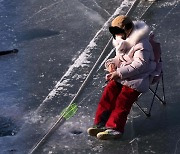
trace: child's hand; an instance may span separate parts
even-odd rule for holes
[[[110,63],[107,69],[108,72],[111,73],[115,71],[116,71],[116,69],[115,64],[111,63],[111,65]]]
[[[107,81],[111,80],[115,80],[119,78],[120,77],[118,73],[115,71],[106,75],[106,79]]]

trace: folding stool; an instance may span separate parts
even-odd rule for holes
[[[149,40],[152,46],[153,50],[156,63],[157,64],[156,69],[154,73],[153,78],[151,84],[154,85],[155,83],[155,89],[153,90],[152,86],[149,87],[149,91],[153,94],[151,103],[149,108],[148,111],[145,111],[138,103],[139,98],[144,94],[141,93],[138,98],[138,99],[135,103],[138,107],[140,110],[141,111],[148,117],[152,116],[151,115],[152,106],[153,106],[155,98],[156,98],[164,105],[166,105],[165,90],[164,85],[164,81],[162,65],[161,51],[161,47],[159,42],[154,41],[154,35],[152,32],[149,37]],[[162,96],[160,97],[157,93],[159,86],[160,80],[162,83]]]

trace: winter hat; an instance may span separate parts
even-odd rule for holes
[[[129,36],[129,35],[132,30],[134,25],[132,21],[129,17],[122,15],[118,16],[112,21],[110,28],[109,26],[109,29],[110,33],[114,36],[112,37],[115,37],[115,34],[125,34],[125,37]]]

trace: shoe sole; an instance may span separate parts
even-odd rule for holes
[[[96,128],[89,128],[87,131],[87,133],[91,136],[97,136],[97,134],[106,130],[107,129],[102,129],[98,128],[100,129]]]
[[[118,139],[122,137],[122,134],[116,135],[104,134],[98,133],[97,136],[98,139],[101,140],[109,140]]]

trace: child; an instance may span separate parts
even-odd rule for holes
[[[141,21],[133,22],[129,17],[125,16],[117,16],[112,22],[109,30],[113,36],[113,43],[116,49],[116,56],[113,58],[106,61],[105,66],[109,74],[105,77],[109,81],[103,92],[102,96],[99,102],[96,113],[94,122],[94,126],[87,130],[88,134],[92,136],[95,136],[99,139],[105,140],[106,139],[114,139],[119,138],[123,135],[127,117],[133,104],[137,99],[140,93],[145,92],[148,90],[150,82],[150,77],[151,73],[155,70],[156,66],[156,62],[154,60],[154,55],[151,44],[149,42],[149,27],[145,23]]]

